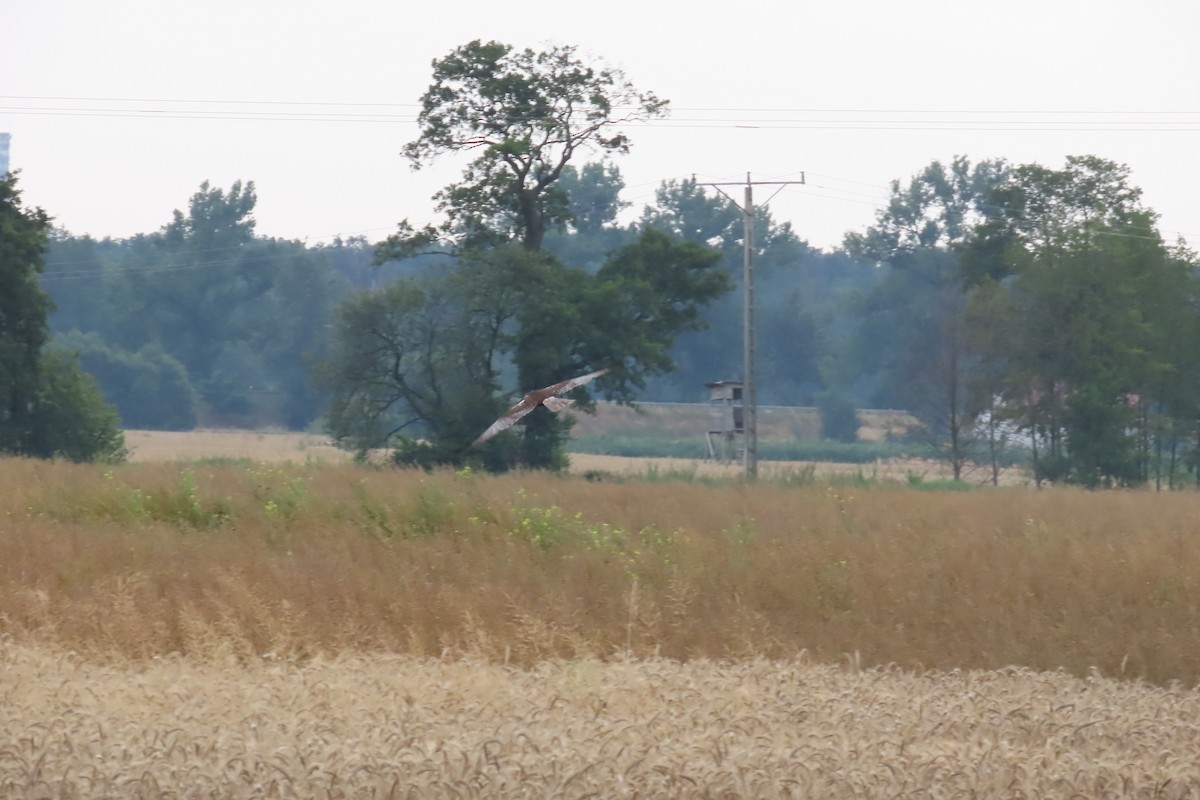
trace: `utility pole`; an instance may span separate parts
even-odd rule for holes
[[[742,211],[744,226],[743,285],[743,421],[744,435],[743,462],[745,480],[752,481],[757,478],[757,392],[755,373],[757,354],[755,323],[755,299],[753,270],[754,236],[753,216],[754,212],[753,187],[757,185],[773,185],[778,187],[767,201],[764,206],[788,185],[805,184],[805,177],[802,171],[799,181],[753,181],[749,172],[744,183],[738,182],[719,182],[701,183],[697,185],[714,187]],[[724,190],[723,186],[744,186],[744,203],[740,204]]]

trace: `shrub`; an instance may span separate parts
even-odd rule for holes
[[[55,347],[77,353],[83,368],[95,378],[104,396],[116,406],[124,425],[129,428],[157,430],[189,430],[196,426],[196,396],[184,366],[156,344],[148,344],[135,353],[106,343],[95,333],[84,334],[76,331],[56,338]]]
[[[847,443],[857,441],[860,423],[854,403],[846,394],[835,391],[825,391],[817,394],[815,399],[821,421],[822,438]]]
[[[126,454],[121,426],[115,409],[105,401],[91,376],[84,372],[75,357],[52,350],[44,353],[39,366],[40,383],[33,421],[31,455],[47,458],[56,457],[78,462],[91,461],[122,461]]]

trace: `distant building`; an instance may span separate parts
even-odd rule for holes
[[[9,172],[9,154],[11,134],[4,132],[0,132],[0,179],[8,177]]]

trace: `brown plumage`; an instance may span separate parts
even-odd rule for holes
[[[480,445],[499,433],[507,429],[532,411],[539,405],[543,405],[555,413],[573,404],[574,400],[556,397],[607,373],[609,369],[602,369],[591,373],[561,382],[545,388],[533,390],[525,394],[521,401],[515,405],[499,418],[473,442],[472,446]]]

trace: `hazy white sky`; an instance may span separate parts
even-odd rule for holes
[[[1001,157],[1059,167],[1067,154],[1093,154],[1128,164],[1169,241],[1182,234],[1200,249],[1200,4],[1192,0],[1010,0],[984,3],[971,0],[725,0],[610,0],[600,3],[457,0],[453,2],[266,0],[6,0],[0,8],[0,130],[12,133],[12,166],[21,169],[26,202],[41,206],[70,232],[119,237],[157,230],[205,179],[225,188],[236,179],[256,181],[260,234],[315,241],[337,234],[382,238],[398,220],[434,221],[430,194],[457,178],[462,163],[446,160],[414,174],[398,152],[415,134],[416,102],[430,81],[430,61],[473,39],[495,39],[517,45],[572,44],[623,69],[635,85],[671,100],[673,115],[664,122],[630,128],[634,151],[618,161],[635,207],[648,203],[661,180],[696,175],[702,180],[793,179],[806,172],[808,184],[787,189],[771,201],[772,212],[816,246],[828,247],[871,222],[893,178],[905,179],[934,159]]]

